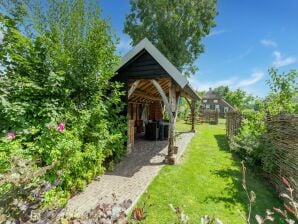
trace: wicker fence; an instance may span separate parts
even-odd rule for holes
[[[282,183],[280,178],[284,177],[289,180],[291,184],[294,189],[295,197],[298,201],[298,115],[292,115],[282,114],[271,117],[267,117],[266,123],[267,131],[265,137],[271,144],[275,151],[274,166],[274,170],[269,174],[271,179],[275,186],[279,191],[284,191]],[[229,139],[236,135],[241,125],[241,114],[237,112],[228,112],[226,115],[226,133]]]
[[[298,115],[279,115],[267,118],[267,129],[268,131],[266,136],[273,146],[275,150],[275,158],[274,162],[275,168],[273,173],[271,174],[272,180],[277,188],[281,191],[281,177],[287,178],[291,183],[295,193],[295,198],[298,199]]]
[[[229,139],[236,135],[241,125],[241,114],[238,112],[236,111],[226,112],[226,133]]]
[[[214,124],[218,124],[219,116],[219,115],[218,111],[205,111],[201,113],[200,112],[199,118],[200,122]]]

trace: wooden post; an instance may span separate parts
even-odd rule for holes
[[[128,139],[127,150],[127,154],[131,153],[134,147],[134,125],[135,121],[133,120],[129,120],[128,123]]]
[[[178,98],[179,94],[180,93],[176,94],[176,87],[174,83],[170,80],[169,85],[169,101],[166,96],[166,95],[163,90],[159,84],[156,80],[151,80],[152,83],[158,91],[161,96],[167,110],[170,118],[169,129],[169,139],[168,154],[165,159],[165,163],[171,164],[175,164],[175,159],[174,154],[175,148],[174,143],[175,145],[175,124],[176,120],[178,103]]]
[[[196,117],[195,110],[196,102],[193,98],[192,100],[191,103],[191,118],[192,126],[191,131],[194,132],[195,132],[195,115]]]
[[[170,79],[169,88],[169,102],[171,109],[172,116],[170,117],[169,132],[169,139],[168,154],[166,157],[165,162],[169,164],[175,164],[175,159],[174,155],[175,147],[175,126],[177,114],[178,100],[178,95],[180,94],[176,94],[176,87],[174,83]]]

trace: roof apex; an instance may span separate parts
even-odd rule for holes
[[[146,38],[144,38],[128,52],[125,56],[121,58],[120,64],[116,67],[115,71],[117,71],[139,53],[143,50],[146,50],[163,68],[176,82],[182,89],[188,84],[188,81],[181,73],[164,55]]]
[[[195,95],[197,99],[201,99],[191,87],[186,77],[182,75],[182,74],[164,55],[146,38],[144,38],[136,45],[124,56],[121,59],[119,64],[115,69],[116,72],[126,64],[137,55],[144,50],[146,50],[160,65],[177,84],[183,89],[188,86],[190,91]]]

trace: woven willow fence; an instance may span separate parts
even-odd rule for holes
[[[241,125],[241,114],[238,112],[236,111],[226,112],[226,133],[229,139],[236,135]]]
[[[266,136],[270,141],[276,150],[274,163],[275,167],[275,171],[271,174],[272,180],[277,188],[282,191],[281,177],[287,178],[290,182],[293,188],[294,188],[295,198],[298,199],[298,115],[279,115],[267,118],[267,128],[268,132]]]
[[[217,124],[218,124],[219,116],[219,112],[217,111],[205,111],[201,113],[200,112],[199,119],[200,121],[204,123]]]

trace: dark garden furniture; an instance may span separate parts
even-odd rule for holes
[[[168,139],[168,136],[169,124],[164,122],[153,121],[146,124],[145,131],[145,138],[149,140],[164,140]]]

